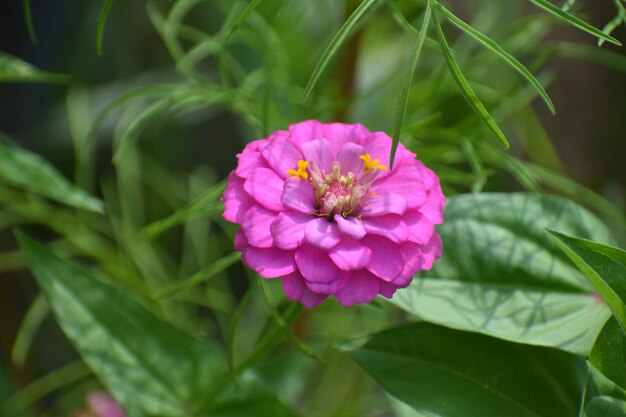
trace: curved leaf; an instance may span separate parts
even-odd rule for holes
[[[56,256],[43,246],[33,241],[21,233],[17,234],[20,245],[26,256],[27,262],[47,299],[61,327],[87,363],[102,382],[131,415],[187,416],[200,408],[216,391],[226,372],[221,353],[217,347],[207,341],[197,339],[163,321],[135,300],[112,286],[96,279],[77,266]]]
[[[600,300],[582,275],[571,264],[545,232],[547,226],[606,242],[612,241],[609,231],[594,215],[576,204],[564,199],[533,194],[485,194],[463,195],[450,198],[444,214],[446,220],[438,228],[444,247],[442,258],[436,261],[432,270],[423,274],[412,285],[396,294],[391,302],[424,320],[458,329],[474,331],[517,342],[556,347],[576,353],[587,354],[611,311]]]
[[[474,333],[463,332],[425,323],[419,323],[378,333],[360,349],[348,354],[389,393],[421,412],[432,413],[442,417],[483,417],[487,416],[534,417],[575,416],[581,393],[580,375],[584,365],[583,361],[574,355],[553,349],[516,344]]]

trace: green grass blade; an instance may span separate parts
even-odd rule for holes
[[[241,255],[237,252],[233,252],[215,261],[210,265],[197,272],[190,277],[156,294],[154,298],[159,300],[168,298],[175,295],[184,290],[193,287],[202,283],[216,275],[235,263],[240,259]]]
[[[593,35],[599,38],[619,46],[622,44],[616,39],[611,36],[604,33],[599,29],[585,22],[573,15],[557,7],[546,0],[528,0],[533,4],[560,19],[565,21],[581,30]]]
[[[262,0],[252,0],[246,7],[237,19],[229,29],[224,39],[224,44],[228,43],[228,42],[232,36],[239,27],[254,10]]]
[[[52,73],[40,70],[34,66],[10,54],[0,51],[0,83],[5,82],[34,83],[67,83],[70,79],[70,75]]]
[[[31,8],[31,4],[30,0],[23,0],[23,6],[24,20],[27,27],[30,39],[33,44],[37,44],[37,38],[33,22]]]
[[[431,2],[429,1],[425,10],[422,25],[418,35],[417,40],[413,49],[411,55],[405,76],[397,107],[393,133],[393,139],[390,157],[390,169],[392,169],[396,152],[398,145],[401,131],[404,125],[408,105],[409,97],[413,76],[428,29],[430,21],[431,9]]]
[[[34,300],[28,310],[18,330],[12,350],[11,356],[11,360],[14,365],[19,368],[23,367],[36,334],[43,320],[48,316],[49,310],[48,304],[43,295],[39,294]]]
[[[114,0],[104,0],[103,4],[99,13],[97,20],[97,24],[96,45],[98,55],[101,55],[102,47],[102,42],[105,23],[110,11],[113,4]]]
[[[514,57],[507,52],[497,43],[459,18],[441,4],[437,2],[435,4],[436,8],[446,16],[450,22],[475,39],[506,62],[531,84],[542,98],[551,112],[555,115],[555,108],[550,98],[542,85],[530,71]]]
[[[487,126],[496,136],[502,143],[506,150],[510,147],[509,143],[505,136],[492,117],[477,96],[463,75],[458,64],[453,55],[449,47],[435,9],[431,12],[440,45],[451,74],[464,97],[470,105],[479,115]]]
[[[361,23],[363,19],[377,4],[380,0],[364,0],[350,16],[338,31],[333,38],[315,67],[311,76],[305,88],[301,101],[303,104],[307,100],[322,74],[327,67],[330,61],[337,53],[340,48],[347,40],[356,27]]]

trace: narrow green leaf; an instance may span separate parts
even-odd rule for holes
[[[335,56],[340,48],[347,40],[358,25],[362,23],[364,17],[368,15],[378,4],[380,0],[364,0],[350,16],[335,35],[317,63],[307,84],[301,100],[302,104],[307,100],[329,63],[331,59]]]
[[[221,272],[240,260],[241,255],[237,252],[233,252],[215,261],[210,265],[197,272],[190,277],[158,293],[153,297],[156,299],[165,299],[173,296],[184,290],[191,288],[204,282]]]
[[[124,407],[130,415],[145,415],[188,416],[198,410],[224,382],[225,369],[221,353],[217,347],[205,340],[199,340],[165,322],[129,295],[104,282],[99,281],[77,266],[56,256],[43,246],[18,232],[17,237],[35,278],[49,302],[60,326],[86,362],[106,387]]]
[[[13,346],[11,360],[14,365],[19,368],[23,367],[35,336],[43,320],[48,316],[49,308],[47,301],[40,293],[34,300],[28,310],[18,330]]]
[[[70,80],[70,76],[66,75],[42,71],[30,64],[10,54],[0,51],[0,82],[29,83],[66,83]]]
[[[97,21],[97,28],[96,43],[97,51],[98,55],[101,55],[102,47],[102,43],[105,23],[110,11],[113,4],[114,0],[104,0],[98,16]]]
[[[403,128],[407,110],[411,86],[413,77],[422,47],[429,27],[431,11],[431,2],[428,1],[420,31],[418,35],[416,43],[411,54],[405,75],[396,110],[396,114],[393,133],[393,139],[390,157],[390,169],[393,169],[393,164],[401,133]]]
[[[448,66],[451,74],[458,86],[465,99],[478,114],[487,126],[496,136],[502,143],[505,149],[509,148],[509,143],[505,136],[492,117],[482,103],[465,78],[449,47],[435,9],[431,12],[441,48]]]
[[[202,217],[212,215],[223,211],[223,204],[220,199],[226,185],[225,181],[221,181],[210,189],[185,206],[179,209],[167,217],[156,221],[143,228],[138,237],[146,239],[151,239],[155,237],[174,226]]]
[[[555,114],[555,109],[552,101],[542,85],[530,71],[520,62],[517,59],[507,52],[497,43],[459,18],[441,4],[436,2],[436,8],[442,12],[448,19],[452,23],[460,29],[475,39],[502,59],[514,69],[533,86],[544,101],[551,113]]]
[[[574,268],[565,255],[545,232],[545,228],[552,227],[605,242],[613,241],[609,231],[594,215],[581,207],[565,199],[532,194],[481,193],[449,197],[444,215],[445,222],[437,227],[445,248],[441,257],[428,272],[423,273],[407,288],[397,292],[390,302],[423,320],[458,329],[482,333],[514,342],[554,347],[583,355],[588,355],[601,328],[610,315],[608,307],[600,302],[583,275]]]
[[[23,5],[24,21],[27,27],[30,39],[33,44],[37,44],[37,38],[32,17],[31,4],[31,0],[23,0],[22,3]]]
[[[349,352],[350,356],[389,393],[419,411],[443,417],[483,417],[487,416],[534,417],[575,416],[581,393],[580,372],[584,365],[583,361],[575,355],[549,348],[520,345],[478,334],[452,330],[426,323],[418,323],[375,334],[370,341],[356,351]]]
[[[551,230],[549,232],[564,252],[585,275],[591,284],[606,302],[623,328],[626,329],[626,252],[618,248],[597,243],[590,240],[577,238]]]
[[[528,0],[533,4],[558,18],[563,20],[579,29],[595,36],[599,38],[619,46],[622,44],[616,39],[611,36],[607,35],[600,30],[565,11],[552,4],[546,0]]]
[[[99,213],[104,213],[104,203],[84,191],[74,187],[53,165],[39,155],[2,141],[2,135],[0,135],[0,181],[44,196],[67,205]]]
[[[252,13],[262,0],[251,0],[250,2],[243,11],[233,24],[228,30],[224,39],[224,44],[227,44],[230,39],[235,32],[239,27],[246,19],[250,13]]]

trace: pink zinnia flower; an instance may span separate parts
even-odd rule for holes
[[[88,410],[77,414],[77,417],[127,417],[126,413],[113,397],[109,393],[101,391],[91,391],[87,396],[86,400],[88,408]]]
[[[405,288],[419,270],[431,268],[434,261],[441,255],[442,243],[433,226],[443,221],[442,213],[445,202],[437,176],[400,143],[391,171],[389,161],[391,138],[383,132],[371,132],[359,124],[325,124],[315,121],[306,121],[289,127],[289,131],[276,131],[267,138],[249,143],[238,157],[238,166],[229,176],[223,199],[225,207],[224,219],[242,225],[235,238],[235,249],[241,252],[243,261],[263,278],[283,278],[283,287],[287,297],[308,307],[316,306],[329,295],[334,295],[343,306],[369,302],[378,294],[390,298],[398,288]]]

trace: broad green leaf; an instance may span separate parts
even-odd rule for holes
[[[208,411],[211,417],[294,417],[295,415],[289,408],[277,400],[271,397],[243,400],[235,400],[221,404],[213,408]]]
[[[395,155],[406,116],[410,91],[413,77],[423,44],[429,27],[431,11],[431,2],[428,1],[424,14],[422,26],[418,35],[417,40],[410,57],[398,102],[396,110],[396,115],[393,133],[393,140],[390,157],[390,170],[393,166]]]
[[[104,206],[103,202],[80,189],[76,188],[68,181],[62,175],[55,167],[39,155],[3,141],[0,134],[0,181],[44,196],[67,205],[99,213],[104,213]]]
[[[460,68],[448,44],[435,9],[433,9],[431,13],[441,49],[451,74],[454,80],[458,86],[463,96],[471,107],[475,110],[487,126],[502,143],[506,150],[510,146],[504,134],[488,111],[482,103],[467,81]]]
[[[459,18],[438,2],[435,2],[436,8],[442,12],[448,19],[452,23],[460,29],[475,39],[502,59],[514,69],[533,86],[542,98],[551,112],[555,115],[555,108],[550,98],[542,85],[528,69],[512,55],[507,52],[497,43]]]
[[[545,233],[547,226],[605,242],[612,242],[609,231],[596,217],[581,207],[567,200],[533,194],[497,194],[484,193],[451,197],[444,212],[445,221],[437,229],[443,241],[443,254],[430,271],[424,273],[409,287],[396,293],[391,302],[424,320],[458,329],[478,332],[516,342],[555,347],[584,355],[589,352],[601,328],[610,315],[609,309],[593,293],[593,289]]]
[[[626,416],[626,409],[624,409],[626,398],[626,338],[616,318],[611,318],[605,325],[596,342],[590,355],[588,365],[589,371],[582,409],[584,411],[583,416],[589,417]]]
[[[582,30],[599,38],[619,46],[622,44],[616,39],[604,33],[600,30],[585,22],[573,15],[557,7],[546,0],[528,0],[538,7],[576,27],[581,30]]]
[[[221,353],[217,347],[207,341],[197,339],[165,322],[126,293],[96,279],[77,266],[56,256],[43,246],[18,232],[17,237],[26,256],[27,262],[47,299],[61,327],[87,363],[117,400],[133,415],[187,416],[197,410],[212,397],[223,381],[225,369]]]
[[[114,0],[104,0],[98,16],[97,21],[97,29],[96,42],[97,52],[100,56],[102,49],[102,43],[105,23],[110,11],[113,4]]]
[[[346,21],[335,35],[317,63],[309,80],[306,86],[301,102],[305,103],[318,81],[320,77],[325,70],[331,60],[337,53],[341,47],[347,40],[355,29],[361,24],[363,20],[378,4],[380,0],[363,0],[362,2]]]
[[[66,83],[71,79],[68,75],[52,73],[40,70],[28,63],[10,54],[0,51],[0,82],[31,83]]]
[[[575,416],[580,398],[583,361],[574,355],[553,349],[512,343],[478,334],[449,329],[426,323],[418,323],[377,333],[360,349],[350,352],[350,356],[388,392],[420,412],[433,413],[442,417],[483,417],[487,416],[534,417]]]
[[[577,238],[554,231],[549,231],[560,247],[585,275],[593,286],[607,303],[624,329],[626,329],[626,252],[614,247],[604,245],[585,239]]]

